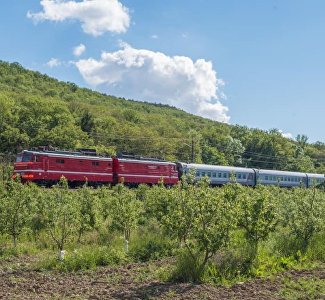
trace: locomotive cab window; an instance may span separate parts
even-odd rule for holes
[[[22,162],[30,162],[32,159],[32,153],[24,153],[22,157]]]

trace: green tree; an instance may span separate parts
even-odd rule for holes
[[[4,191],[1,196],[0,207],[0,228],[1,232],[10,235],[12,239],[14,247],[18,246],[17,245],[17,240],[19,236],[26,227],[29,222],[31,214],[31,210],[33,199],[30,186],[21,184],[18,179],[14,179],[16,180],[11,180],[6,183]]]
[[[245,192],[241,194],[239,205],[239,226],[245,230],[245,237],[250,246],[250,254],[251,264],[257,256],[259,242],[266,239],[270,233],[274,231],[279,221],[277,210],[277,204],[275,200],[276,191],[267,187],[258,185],[254,190],[246,188]]]
[[[111,210],[112,226],[122,232],[123,232],[125,243],[125,249],[128,253],[128,246],[130,239],[132,229],[136,228],[140,216],[141,210],[141,202],[136,199],[136,193],[120,184],[116,187],[111,200]]]
[[[314,234],[320,231],[324,228],[325,220],[325,201],[323,191],[320,191],[315,187],[311,189],[306,189],[300,188],[289,191],[286,198],[282,201],[283,221],[284,225],[288,227],[291,233],[298,245],[299,250],[305,253]]]
[[[186,249],[191,258],[193,265],[196,271],[192,276],[194,281],[199,281],[205,269],[205,267],[210,258],[221,248],[227,245],[229,241],[229,234],[235,225],[235,213],[234,204],[219,193],[217,189],[214,190],[208,187],[208,181],[204,180],[200,181],[197,185],[189,184],[185,178],[182,184],[168,191],[169,193],[169,206],[166,216],[162,218],[162,224],[171,235],[177,238]]]
[[[85,185],[77,191],[77,197],[78,205],[80,210],[79,214],[80,216],[79,221],[78,238],[78,242],[80,242],[82,236],[86,231],[94,229],[98,225],[99,221],[98,212],[99,204],[99,200],[96,194],[90,188]]]
[[[79,204],[77,198],[73,192],[69,191],[67,181],[63,176],[58,185],[54,186],[49,192],[47,196],[45,214],[46,212],[47,229],[50,236],[53,241],[56,245],[59,251],[63,251],[66,243],[68,239],[73,237],[77,232],[79,228],[78,226],[80,223],[80,211]]]

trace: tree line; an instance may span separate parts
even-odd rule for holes
[[[72,83],[59,81],[37,72],[27,70],[17,63],[0,62],[0,153],[7,155],[16,153],[24,149],[41,145],[52,145],[63,149],[94,148],[101,154],[113,155],[123,151],[151,157],[157,157],[173,161],[177,160],[189,162],[262,168],[325,173],[325,145],[320,142],[309,144],[307,135],[298,135],[295,140],[284,138],[278,129],[266,131],[235,125],[228,125],[191,115],[173,107],[118,98],[78,87]]]

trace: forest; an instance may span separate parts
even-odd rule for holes
[[[61,82],[41,73],[25,69],[18,63],[0,62],[0,159],[4,162],[13,160],[16,153],[24,149],[42,145],[49,145],[63,149],[93,148],[103,155],[113,155],[123,152],[175,161],[179,161],[271,169],[325,173],[325,144],[321,142],[310,144],[306,135],[300,134],[293,140],[283,137],[278,129],[271,129],[267,131],[248,128],[244,126],[224,124],[186,113],[174,107],[125,99],[99,93],[85,88],[81,88],[70,82]]]

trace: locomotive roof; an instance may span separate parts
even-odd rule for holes
[[[175,163],[167,161],[156,160],[146,159],[145,158],[139,159],[122,158],[117,157],[120,162],[126,162],[143,163],[150,163],[166,165],[176,165]]]
[[[33,150],[25,150],[23,151],[24,153],[41,154],[49,156],[60,157],[74,158],[78,158],[96,160],[100,159],[101,160],[112,160],[112,158],[108,157],[95,156],[82,154],[81,152],[77,152],[61,151],[51,151]]]

